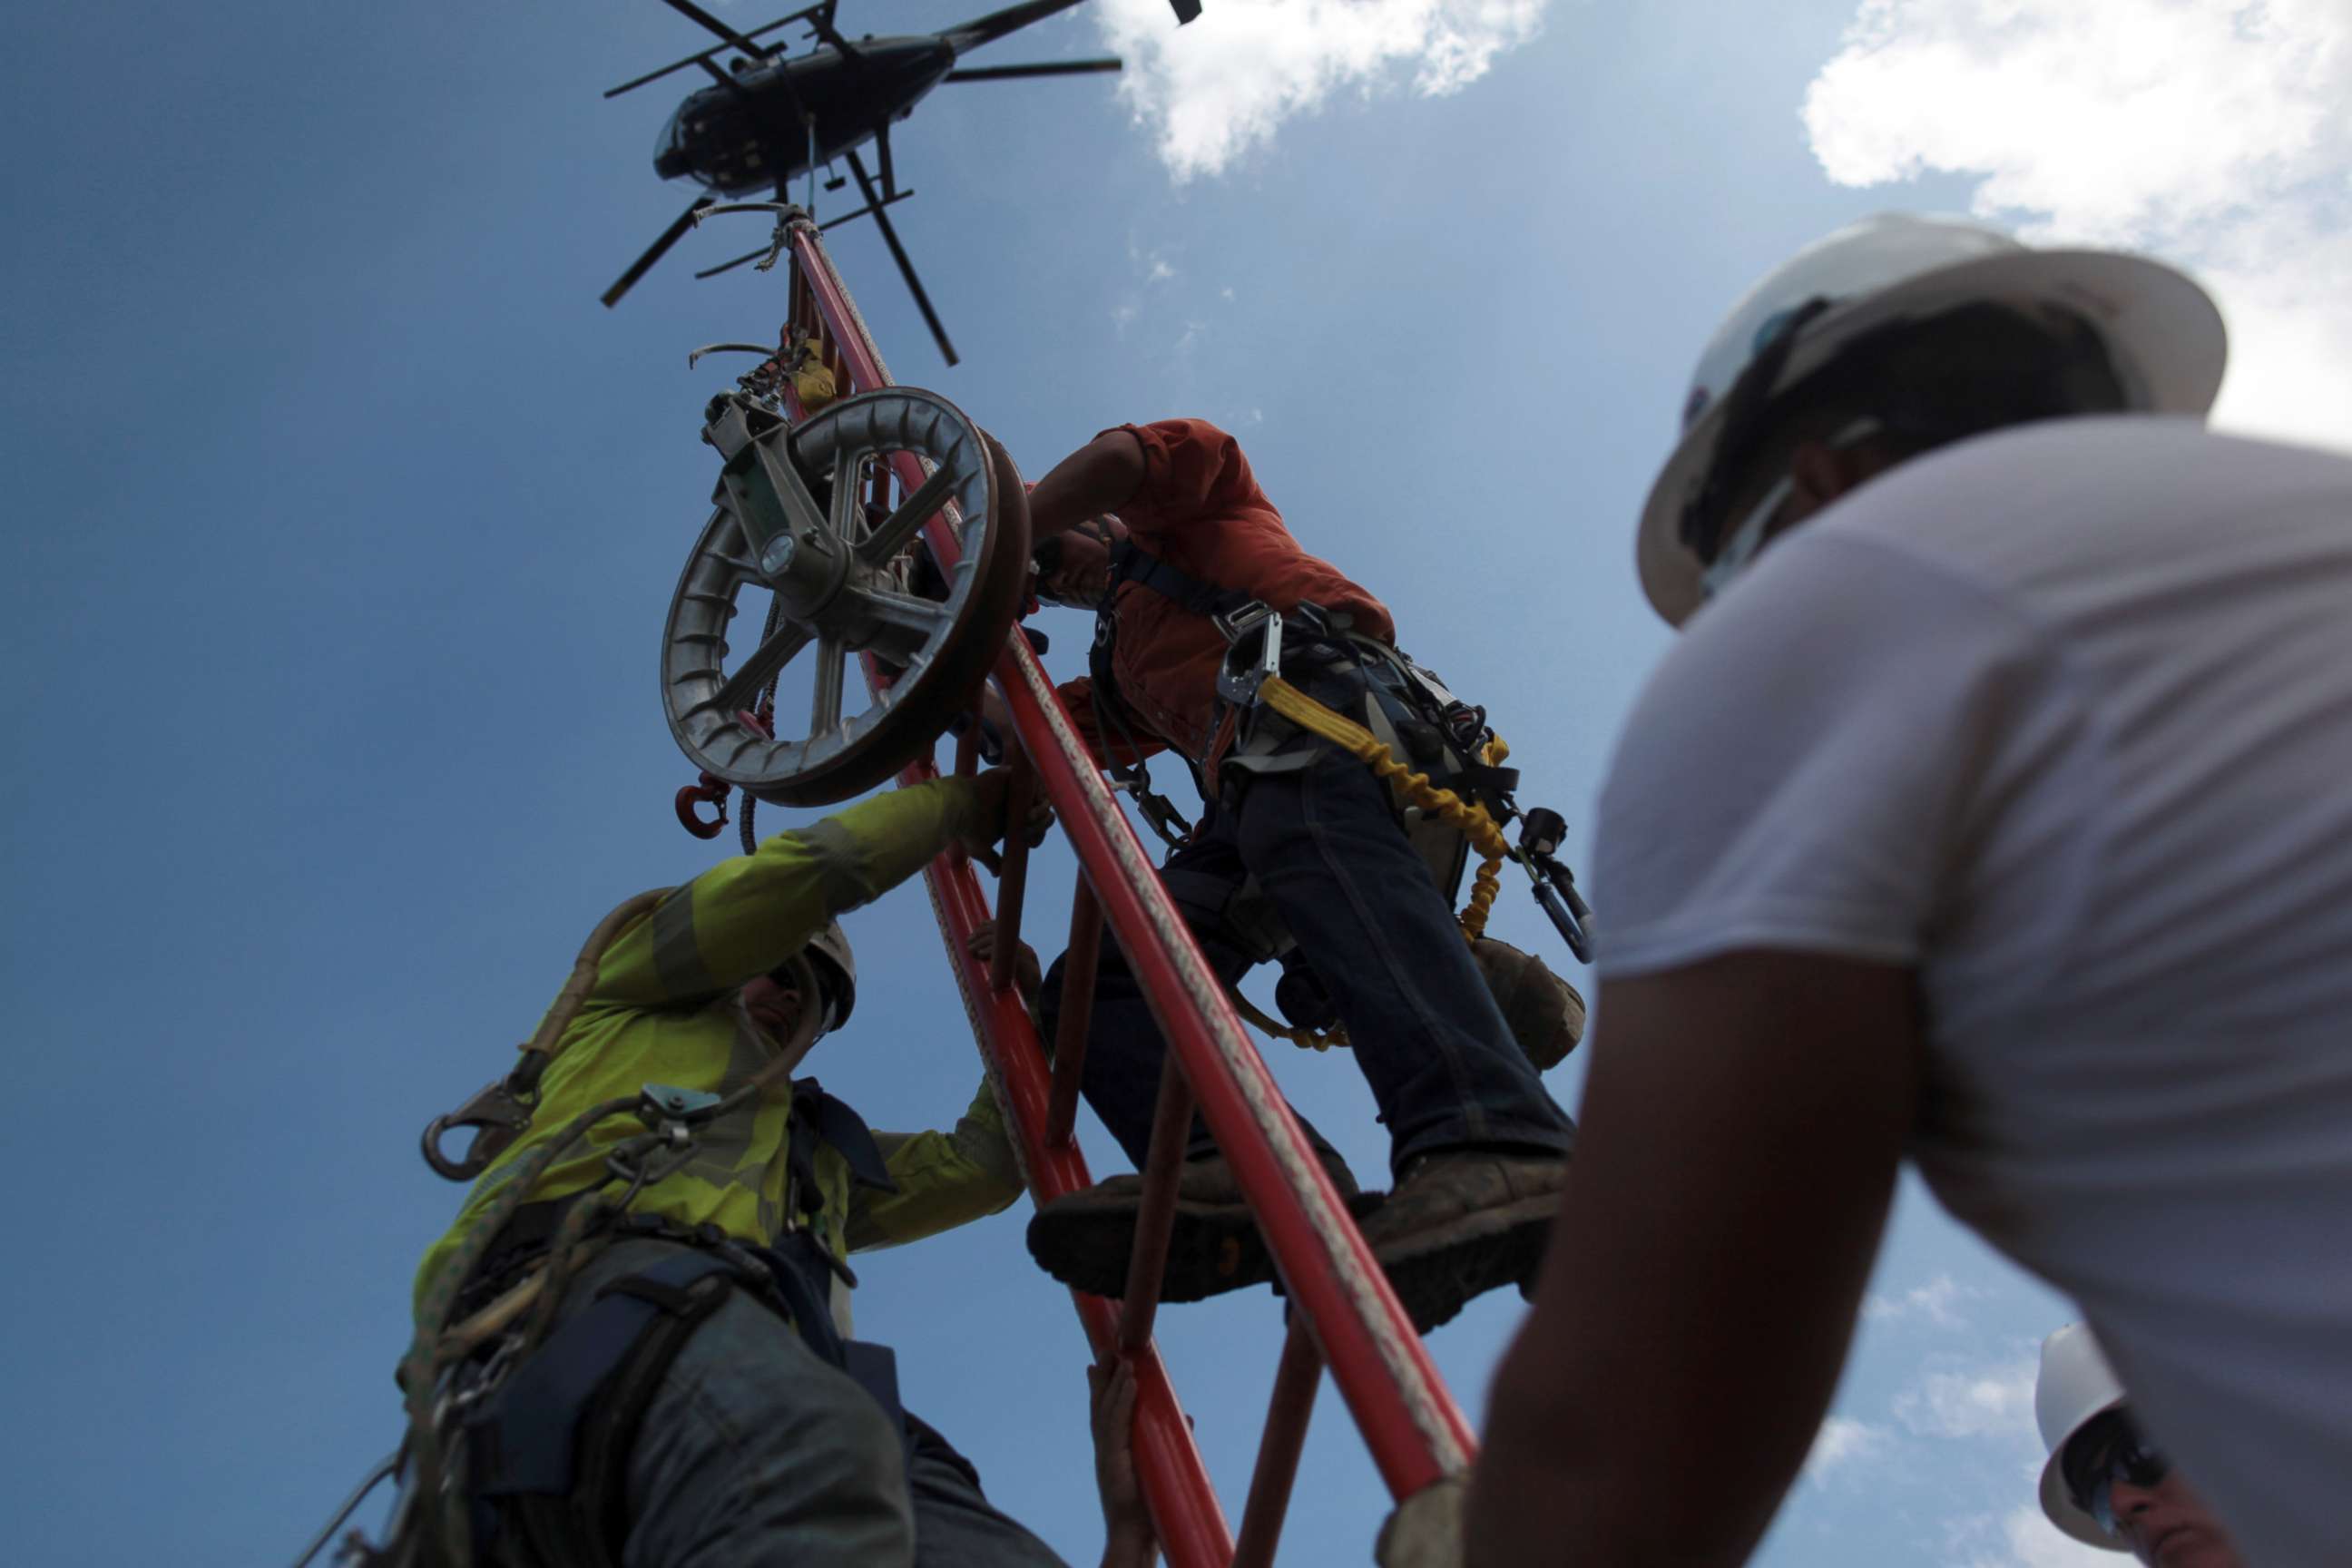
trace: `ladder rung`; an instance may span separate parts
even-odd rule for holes
[[[991,962],[990,983],[992,989],[1002,992],[1011,985],[1021,944],[1021,932],[1030,848],[1025,829],[1034,793],[1034,775],[1024,754],[1014,749],[1007,794],[1006,831],[1000,871],[993,950]]]
[[[1132,1354],[1150,1342],[1163,1279],[1183,1163],[1193,1114],[1193,1097],[1174,1051],[1166,1053],[1144,1171],[1141,1198],[1129,1269],[1119,1340],[1122,1352]]]
[[[1269,1568],[1273,1563],[1323,1369],[1323,1361],[1304,1314],[1293,1310],[1276,1376],[1267,1417],[1244,1509],[1232,1568]]]
[[[1071,1143],[1089,1034],[1103,925],[1100,909],[1090,885],[1082,873],[1077,881],[1073,900],[1069,939],[1063,963],[1061,1009],[1054,1048],[1052,1089],[1045,1138],[1049,1146],[1061,1147]]]

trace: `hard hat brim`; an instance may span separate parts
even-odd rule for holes
[[[1877,327],[1973,302],[2011,300],[2070,309],[2089,320],[2110,348],[2137,412],[2204,416],[2218,393],[2226,359],[2227,335],[2218,308],[2203,289],[2179,270],[2148,258],[2111,251],[2022,250],[1960,262],[1860,297],[1823,314],[1803,333],[1780,377],[1789,385],[1826,364],[1842,346]],[[1699,606],[1702,564],[1679,541],[1680,521],[1687,500],[1713,465],[1727,399],[1719,397],[1685,433],[1654,484],[1641,518],[1635,562],[1644,594],[1660,616],[1677,627]]]

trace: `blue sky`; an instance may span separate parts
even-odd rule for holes
[[[694,343],[771,333],[783,308],[777,278],[688,279],[757,236],[698,235],[612,313],[595,295],[688,199],[649,171],[665,91],[600,102],[598,89],[700,43],[652,0],[557,6],[39,8],[20,18],[0,76],[9,161],[0,285],[7,313],[5,866],[16,1153],[29,1203],[0,1302],[1,1493],[26,1564],[241,1563],[289,1552],[399,1427],[393,1381],[415,1259],[457,1200],[415,1156],[416,1129],[506,1066],[593,921],[618,898],[709,863],[669,818],[669,793],[692,776],[667,740],[654,689],[658,625],[712,479],[697,415],[726,371],[684,366]],[[994,47],[996,60],[1134,51],[1129,78],[943,88],[898,135],[903,228],[966,361],[940,365],[869,229],[843,230],[835,253],[903,381],[943,391],[1003,439],[1032,477],[1107,423],[1193,413],[1234,429],[1300,536],[1388,600],[1406,647],[1495,713],[1539,799],[1582,825],[1613,732],[1666,637],[1633,584],[1632,520],[1668,441],[1696,349],[1746,283],[1801,242],[1881,206],[1979,207],[2042,231],[2156,246],[2215,275],[2245,348],[2224,411],[2244,425],[2344,437],[2352,249],[2326,191],[2352,160],[2328,116],[2352,55],[2334,6],[1892,0],[1617,6],[1541,0],[1220,0],[1180,36],[1157,0],[1108,0]],[[1906,1186],[1833,1426],[1759,1562],[2039,1564],[2074,1560],[2030,1515],[2030,1358],[2066,1306],[1988,1255]],[[973,1455],[995,1499],[1080,1563],[1098,1550],[1076,1319],[1021,1247],[1026,1209],[862,1266],[860,1330],[898,1348],[909,1403]],[[978,1068],[922,899],[910,889],[852,919],[866,982],[856,1024],[812,1065],[880,1126],[939,1124],[962,1106]],[[1276,1306],[1257,1293],[1163,1313],[1160,1340],[1236,1518],[1280,1337]],[[1387,1501],[1338,1404],[1327,1396],[1308,1443],[1285,1562],[1365,1561]],[[2151,80],[2052,66],[2089,26],[2126,29],[2216,142],[2185,170],[2116,153]],[[1385,1164],[1368,1095],[1347,1062],[1274,1047],[1276,1076],[1364,1173]],[[1436,1359],[1474,1418],[1520,1304],[1492,1297],[1433,1338]],[[845,0],[845,26],[891,33],[961,19],[956,4]],[[1049,852],[1031,904],[1033,935],[1057,932],[1072,873]],[[1511,894],[1496,929],[1568,964],[1533,907]],[[1049,611],[1057,673],[1079,671],[1085,624]]]

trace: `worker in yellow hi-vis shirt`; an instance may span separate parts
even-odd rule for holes
[[[846,1020],[855,999],[855,965],[835,917],[876,899],[956,842],[982,849],[1004,832],[1005,776],[1002,771],[893,791],[763,843],[682,887],[625,904],[596,933],[517,1072],[446,1121],[483,1130],[469,1161],[492,1152],[450,1233],[426,1252],[417,1285],[420,1348],[402,1368],[412,1408],[410,1487],[426,1554],[534,1568],[740,1563],[1048,1565],[1060,1560],[1030,1532],[987,1504],[971,1464],[899,1404],[888,1351],[847,1339],[848,1254],[921,1237],[1005,1208],[1023,1184],[994,1097],[985,1081],[952,1133],[875,1134],[851,1109],[793,1069],[817,1037]]]

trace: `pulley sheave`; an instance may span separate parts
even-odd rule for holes
[[[664,637],[662,694],[670,730],[686,755],[707,773],[769,803],[810,806],[841,800],[880,784],[929,749],[952,717],[965,709],[1002,648],[1022,603],[1028,553],[1026,501],[1016,470],[1000,447],[944,397],[915,388],[889,388],[836,403],[793,426],[761,398],[732,392],[712,399],[704,435],[725,460],[714,510],[686,565],[671,605]],[[743,594],[765,588],[773,596],[764,635],[735,661],[728,637]],[[847,658],[868,651],[895,677],[862,709],[849,710]],[[765,733],[759,713],[762,693],[803,683],[810,693],[804,725],[775,716],[776,734]],[[945,509],[961,557],[940,572],[919,544],[924,523]],[[927,475],[887,509],[871,501],[881,471]]]

